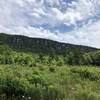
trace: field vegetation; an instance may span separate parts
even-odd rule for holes
[[[100,100],[100,69],[90,66],[91,67],[83,66],[64,66],[60,67],[56,66],[52,66],[48,67],[48,66],[31,67],[16,65],[0,65],[0,100]]]
[[[100,100],[100,50],[93,48],[82,46],[67,44],[63,43],[59,43],[55,41],[52,41],[44,39],[29,38],[22,36],[14,36],[10,35],[0,34],[0,100]]]

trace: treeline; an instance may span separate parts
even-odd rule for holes
[[[11,49],[7,46],[0,46],[0,64],[11,64],[26,65],[31,66],[29,67],[35,66],[48,65],[46,66],[55,65],[59,66],[66,65],[91,65],[100,66],[100,51],[93,52],[81,54],[80,52],[69,52],[63,55],[58,55],[53,52],[51,54],[47,55],[46,55],[42,53],[36,54],[28,53],[28,54],[21,52],[16,52]]]
[[[100,51],[96,51],[96,52],[85,53],[83,56],[82,61],[83,59],[83,64],[87,65],[100,66]]]

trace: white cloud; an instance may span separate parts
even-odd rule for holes
[[[60,41],[71,43],[87,45],[98,47],[100,47],[100,43],[99,45],[100,39],[100,28],[99,30],[100,22],[100,1],[96,0],[0,0],[0,32],[10,33],[15,34],[20,34],[28,36],[37,37],[47,38]],[[59,30],[53,30],[53,32],[50,30],[53,26],[53,28],[59,26],[64,27],[61,25],[66,25],[66,27],[67,29],[67,26],[70,27],[73,25],[76,28],[69,32],[62,33],[59,28]],[[47,25],[50,29],[46,29],[41,25]],[[79,23],[82,24],[81,28],[79,28],[77,22],[81,22]],[[87,21],[87,24],[84,22]],[[96,19],[97,16],[98,19]],[[93,18],[94,18],[94,19],[90,19]],[[95,22],[94,21],[96,18]]]
[[[75,7],[73,8],[69,7],[65,7],[65,11],[63,12],[58,8],[60,8],[59,6],[61,1],[59,0],[1,0],[0,3],[0,7],[1,5],[0,10],[1,10],[0,13],[1,17],[3,17],[0,21],[6,19],[6,21],[4,22],[2,22],[2,24],[7,23],[5,22],[16,24],[16,22],[19,26],[19,22],[21,25],[22,23],[25,24],[30,22],[30,19],[33,24],[50,24],[50,25],[52,24],[51,21],[54,22],[53,24],[57,23],[58,25],[58,22],[63,23],[67,23],[68,25],[73,24],[75,24],[76,21],[79,21],[85,18],[85,17],[87,18],[91,15],[93,14],[94,8],[94,7],[91,1],[89,0],[88,1],[87,3],[87,0],[79,0],[78,2],[74,2],[74,6],[72,1],[72,7]],[[50,5],[52,6],[48,8],[48,5]],[[6,16],[4,19],[4,15]],[[58,6],[58,7],[55,6],[59,5]],[[16,21],[17,19],[17,22]],[[18,21],[19,20],[21,21]]]
[[[100,48],[100,21],[97,21],[93,23],[89,22],[89,24],[85,25],[81,28],[77,29],[78,30],[73,31],[73,33],[77,38],[77,43],[80,44],[91,46]]]

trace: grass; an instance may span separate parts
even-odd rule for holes
[[[0,65],[0,100],[29,100],[27,99],[34,100],[100,100],[100,69],[95,67],[81,66],[64,66],[60,67],[54,66],[49,67],[45,66],[35,67],[29,67],[17,65]]]

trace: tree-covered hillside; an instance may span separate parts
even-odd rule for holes
[[[48,54],[52,53],[59,54],[63,55],[67,53],[71,52],[75,53],[73,52],[81,53],[88,52],[96,50],[95,48],[86,47],[86,46],[75,45],[64,43],[62,43],[46,39],[36,38],[31,38],[23,36],[17,35],[9,35],[0,33],[0,45],[7,45],[11,48],[16,51],[28,52],[37,53],[41,53]]]
[[[17,64],[33,66],[33,65],[37,66],[38,65],[49,65],[47,66],[54,65],[60,66],[65,65],[95,65],[99,66],[100,64],[100,54],[99,50],[98,50],[94,48],[83,46],[68,44],[64,43],[60,43],[58,42],[45,39],[34,38],[30,38],[23,36],[14,35],[0,34],[0,63],[3,64]]]

